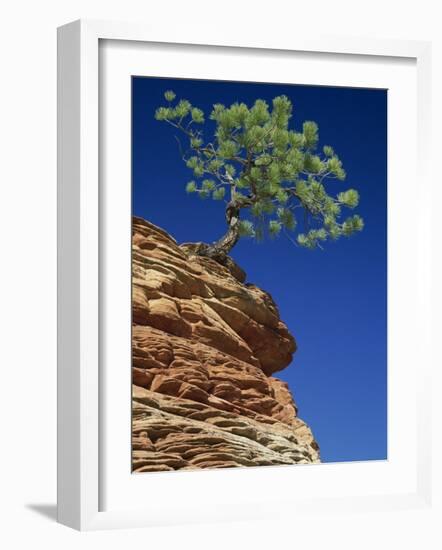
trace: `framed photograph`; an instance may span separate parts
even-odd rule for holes
[[[429,144],[429,43],[345,38],[283,38],[270,44],[258,37],[192,36],[178,35],[130,24],[78,21],[59,28],[58,85],[59,209],[58,521],[81,530],[292,516],[296,513],[344,513],[428,507],[431,495],[430,412],[430,283],[428,206],[432,198],[426,156]]]

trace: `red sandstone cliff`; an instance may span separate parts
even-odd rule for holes
[[[133,471],[138,472],[319,462],[318,447],[308,426],[297,417],[297,409],[287,385],[271,375],[288,366],[296,349],[295,340],[279,317],[278,311],[270,295],[253,285],[242,283],[244,273],[232,263],[230,270],[209,259],[193,255],[190,246],[178,246],[174,239],[163,230],[139,218],[134,218],[133,227]]]

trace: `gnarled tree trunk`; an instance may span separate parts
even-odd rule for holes
[[[230,269],[235,262],[229,257],[229,253],[239,240],[240,236],[240,207],[234,201],[230,201],[227,206],[225,215],[227,224],[227,231],[220,239],[210,244],[201,242],[197,243],[183,243],[181,246],[191,251],[197,255],[210,258],[227,267]]]
[[[226,220],[228,228],[227,232],[217,241],[210,245],[209,246],[215,254],[217,252],[221,254],[227,255],[237,243],[239,239],[239,208],[234,203],[230,202],[227,206],[226,211]]]
[[[210,258],[227,268],[238,281],[245,282],[246,278],[246,274],[234,261],[229,255],[230,252],[240,238],[239,225],[239,220],[240,208],[232,201],[227,205],[226,212],[226,220],[228,228],[225,234],[218,240],[210,244],[201,242],[195,243],[183,243],[181,247],[199,256]]]
[[[225,264],[229,253],[236,244],[240,238],[239,229],[239,220],[240,208],[232,201],[228,203],[226,210],[226,220],[228,228],[226,233],[218,240],[211,244],[201,247],[198,252],[200,255],[209,257],[217,261],[222,264]]]

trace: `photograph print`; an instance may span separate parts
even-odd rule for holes
[[[133,76],[132,87],[132,473],[187,471],[217,468],[280,466],[387,459],[387,90],[292,84],[180,79]]]

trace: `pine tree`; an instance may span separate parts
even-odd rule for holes
[[[284,95],[273,98],[271,108],[263,99],[257,99],[251,107],[243,103],[235,103],[228,107],[215,103],[209,117],[214,123],[214,132],[209,141],[204,138],[205,113],[185,99],[177,100],[173,90],[164,93],[167,104],[155,110],[155,119],[166,122],[179,131],[187,142],[184,149],[178,139],[183,160],[193,173],[194,179],[187,183],[186,190],[204,199],[209,198],[225,202],[225,217],[227,229],[224,235],[214,243],[205,245],[199,252],[223,263],[231,250],[243,236],[261,239],[266,235],[275,237],[284,232],[299,246],[310,248],[320,247],[323,242],[352,234],[363,229],[364,223],[360,216],[354,215],[342,218],[343,208],[353,209],[359,204],[359,193],[352,188],[332,195],[327,188],[333,180],[344,181],[346,174],[341,161],[331,146],[326,145],[318,152],[319,135],[317,123],[305,120],[300,131],[290,128],[292,113],[292,102]]]

